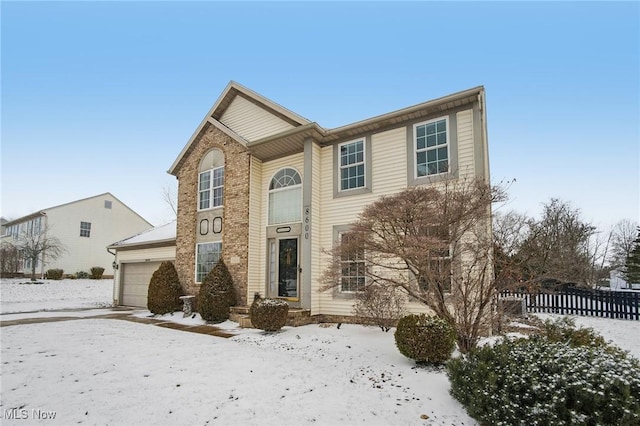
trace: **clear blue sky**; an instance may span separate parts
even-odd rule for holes
[[[541,204],[554,196],[571,202],[589,221],[604,228],[623,218],[638,220],[640,175],[640,5],[636,2],[558,2],[269,3],[163,2],[1,2],[2,161],[2,215],[12,219],[40,209],[109,191],[155,225],[171,220],[171,212],[162,199],[162,188],[176,179],[165,173],[230,79],[236,81],[329,129],[479,85],[486,87],[492,181],[517,179],[509,188],[511,200],[506,208],[538,216]]]

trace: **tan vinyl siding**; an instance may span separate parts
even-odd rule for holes
[[[460,178],[470,177],[471,178],[475,176],[474,145],[473,111],[471,109],[456,113],[458,142],[458,170]]]
[[[262,187],[262,162],[254,157],[251,158],[250,181],[249,218],[248,282],[248,289],[247,302],[253,301],[253,294],[259,291],[264,297],[265,264],[260,260],[265,242],[262,236],[264,232],[264,227],[261,222],[263,206]]]
[[[237,95],[222,115],[219,121],[244,138],[249,141],[253,141],[294,128],[294,126],[246,99]]]
[[[401,191],[407,187],[406,156],[406,128],[402,127],[372,135],[372,192],[353,196],[333,198],[333,176],[334,160],[332,147],[326,147],[322,149],[321,173],[321,203],[322,227],[320,239],[320,249],[330,249],[333,245],[333,225],[346,225],[355,221],[364,207],[373,202],[381,196]],[[351,315],[353,299],[335,298],[330,290],[318,294],[321,313],[332,315]],[[323,255],[322,256],[320,269],[322,273],[328,259]],[[314,280],[316,288],[320,289],[321,283]]]
[[[248,301],[251,301],[253,293],[259,292],[265,297],[266,287],[266,269],[267,265],[266,252],[267,239],[266,235],[266,231],[268,219],[268,190],[270,182],[274,174],[283,167],[290,167],[296,169],[302,178],[303,177],[304,157],[302,153],[263,163],[261,163],[261,169],[260,178],[252,179],[252,190],[251,200],[256,199],[255,205],[259,205],[256,211],[260,211],[260,215],[250,221],[251,225],[258,229],[255,236],[249,240],[255,243],[256,247],[252,247],[250,252],[254,260],[250,260],[250,267],[254,278],[250,279],[249,284],[249,297]],[[255,265],[251,265],[252,261]]]

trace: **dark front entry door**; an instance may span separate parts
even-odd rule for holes
[[[298,237],[294,238],[278,239],[278,296],[293,299],[298,299],[298,272],[299,268],[298,259]]]

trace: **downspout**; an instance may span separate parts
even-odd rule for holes
[[[118,295],[120,292],[119,288],[120,284],[119,281],[119,277],[117,276],[117,272],[119,268],[116,262],[116,252],[111,252],[109,247],[106,247],[106,251],[114,257],[114,261],[112,262],[113,272],[113,278],[112,301],[112,307],[116,307],[119,303],[119,295],[116,299],[115,293],[116,287],[118,290]]]

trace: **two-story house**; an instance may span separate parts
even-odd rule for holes
[[[182,284],[189,293],[196,294],[203,279],[221,257],[231,272],[243,305],[250,302],[254,293],[286,299],[292,307],[310,311],[311,316],[334,318],[352,315],[353,296],[365,282],[348,278],[333,291],[321,291],[321,276],[328,263],[322,249],[330,249],[365,206],[382,196],[420,185],[433,185],[445,179],[476,178],[489,182],[489,173],[484,88],[477,87],[333,129],[327,129],[232,81],[224,90],[186,144],[169,170],[179,182],[175,264]]]
[[[114,256],[105,249],[112,242],[142,231],[151,228],[151,224],[110,193],[103,193],[95,196],[40,210],[28,215],[2,223],[3,230],[2,243],[14,244],[19,242],[22,236],[43,233],[49,238],[56,237],[64,250],[61,255],[54,259],[48,257],[46,251],[37,259],[36,270],[39,275],[43,275],[48,269],[62,269],[65,275],[75,274],[80,271],[89,272],[91,267],[105,267],[105,276],[111,276]],[[30,260],[25,260],[18,265],[19,272],[30,273],[32,269]]]

